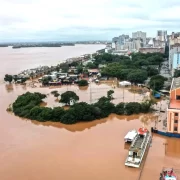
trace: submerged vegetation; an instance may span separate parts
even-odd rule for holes
[[[141,103],[135,102],[124,103],[122,102],[116,105],[111,102],[113,98],[113,93],[115,93],[111,90],[107,92],[107,97],[103,96],[97,102],[93,104],[89,104],[85,102],[76,102],[80,99],[74,92],[70,91],[64,92],[66,93],[61,94],[61,98],[60,102],[62,102],[66,104],[70,104],[70,100],[73,100],[74,104],[67,110],[65,110],[61,107],[49,108],[51,107],[40,107],[40,104],[45,97],[46,99],[46,94],[37,93],[33,93],[27,92],[18,97],[12,105],[12,109],[15,115],[26,118],[43,122],[48,121],[60,122],[66,124],[73,124],[82,121],[86,122],[87,121],[91,121],[97,119],[108,117],[111,113],[115,113],[119,115],[124,115],[122,114],[128,115],[142,113],[146,113],[150,111],[152,103],[152,101],[146,101]],[[55,91],[51,94],[58,94]]]

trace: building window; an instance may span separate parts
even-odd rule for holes
[[[178,120],[174,120],[174,123],[178,123]]]
[[[178,131],[178,127],[174,127],[174,131]]]
[[[176,116],[178,116],[178,113],[173,114]]]
[[[176,96],[176,100],[180,100],[180,96]]]

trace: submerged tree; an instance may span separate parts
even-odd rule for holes
[[[49,84],[50,81],[52,81],[52,77],[50,76],[46,76],[48,77],[44,77],[42,80],[42,83],[44,86]]]
[[[12,75],[10,75],[6,74],[4,78],[4,81],[11,83],[13,79]]]
[[[87,86],[88,85],[88,81],[83,79],[79,81],[78,84],[80,86]]]
[[[61,97],[60,102],[62,103],[66,103],[64,104],[70,105],[71,102],[75,103],[76,102],[80,99],[79,98],[76,94],[75,92],[71,91],[66,91],[65,93],[61,94]]]
[[[109,90],[107,93],[107,97],[109,100],[113,100],[114,98],[113,97],[114,91],[113,90]]]

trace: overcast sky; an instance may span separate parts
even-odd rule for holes
[[[115,36],[125,33],[130,35],[134,31],[141,30],[147,32],[147,36],[155,36],[158,29],[168,30],[168,34],[174,31],[179,31],[180,25],[180,18],[179,14],[180,10],[180,0],[106,0],[0,0],[0,41],[15,41],[19,40],[23,41],[32,40],[60,40],[64,41],[79,40],[110,40]]]

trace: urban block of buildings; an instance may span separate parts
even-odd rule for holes
[[[170,76],[173,77],[176,70],[180,70],[180,33],[176,33],[172,32],[171,36],[167,34],[167,31],[162,30],[158,30],[157,33],[156,37],[152,38],[148,38],[145,32],[138,31],[132,33],[132,38],[128,35],[121,35],[112,39],[112,49],[114,49],[114,54],[125,55],[127,55],[132,52],[151,53],[164,53],[167,46],[169,46],[169,68]],[[166,122],[167,126],[166,131],[167,133],[180,134],[180,77],[178,78],[173,78],[172,83],[171,81],[170,98],[169,103],[167,109],[167,117]]]
[[[123,34],[117,37],[114,37],[112,40],[112,48],[114,49],[114,53],[117,54],[121,54],[125,55],[132,52],[152,53],[157,52],[164,53],[165,49],[165,47],[167,44],[168,39],[167,35],[167,31],[159,30],[158,29],[156,38],[147,38],[146,32],[139,31],[135,32],[132,33],[132,39],[129,35],[125,35]]]

